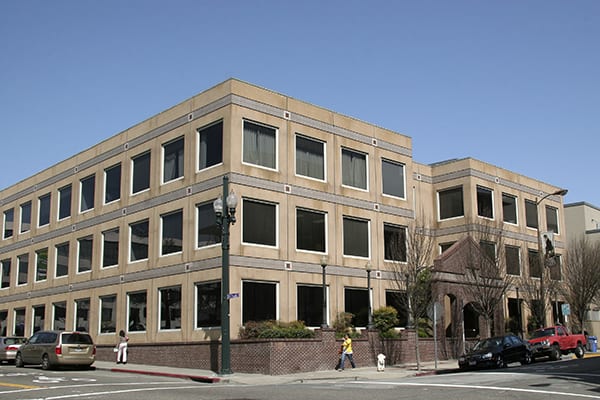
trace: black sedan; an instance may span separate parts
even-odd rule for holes
[[[528,342],[512,334],[505,335],[479,340],[469,352],[459,358],[458,362],[461,369],[474,368],[501,368],[512,362],[519,362],[523,365],[531,363],[532,359],[532,351]]]

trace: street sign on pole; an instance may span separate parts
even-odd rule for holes
[[[568,303],[564,303],[563,305],[562,303],[562,313],[565,317],[566,316],[570,315],[570,305]]]
[[[238,298],[240,297],[240,294],[238,293],[228,293],[226,297],[227,299]]]

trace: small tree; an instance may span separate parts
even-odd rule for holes
[[[600,242],[591,242],[585,237],[570,241],[564,264],[563,289],[562,292],[565,299],[571,308],[571,312],[574,318],[575,325],[583,331],[584,329],[585,314],[592,302],[599,297],[600,291]]]
[[[381,338],[395,338],[399,336],[396,332],[394,328],[399,323],[398,317],[398,313],[396,309],[392,307],[386,306],[388,307],[382,307],[378,309],[373,312],[373,320],[374,326],[378,331]]]

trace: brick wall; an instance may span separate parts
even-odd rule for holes
[[[231,368],[233,372],[256,373],[270,375],[277,375],[320,370],[334,369],[339,358],[338,351],[343,340],[335,338],[334,330],[319,330],[315,339],[276,339],[254,340],[231,340]],[[221,352],[220,342],[129,344],[129,362],[134,363],[170,366],[206,370],[219,371]],[[382,353],[386,355],[386,361],[388,365],[415,363],[415,331],[407,330],[400,339],[382,341],[376,331],[363,332],[361,337],[353,340],[354,359],[357,366],[375,366],[377,354]],[[420,361],[434,361],[434,340],[419,338]],[[98,347],[96,359],[106,361],[116,361],[116,356],[111,347]],[[438,358],[445,359],[438,350]]]

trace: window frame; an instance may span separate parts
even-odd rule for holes
[[[298,282],[296,285],[296,320],[304,321],[307,327],[312,328],[316,328],[321,326],[323,322],[323,289],[322,285],[302,283]],[[313,314],[318,314],[319,316],[315,322],[311,324],[308,318],[304,315],[307,311],[305,310],[313,310]],[[310,295],[302,297],[300,293],[301,288],[309,289],[313,292],[318,292],[316,296],[312,296]],[[330,303],[327,299],[325,306],[326,306],[326,316],[325,314],[326,323],[329,324],[329,311]],[[301,309],[301,300],[303,299],[313,300],[317,303],[309,303]],[[329,299],[329,285],[325,285],[326,298]]]
[[[132,157],[131,158],[131,181],[130,194],[133,196],[149,191],[151,187],[151,183],[152,157],[151,150],[146,150]],[[137,169],[145,166],[145,164],[137,164],[140,162],[145,161],[146,157],[148,158],[147,165],[147,174],[144,173],[144,178],[148,178],[147,179],[147,186],[142,186],[136,191],[136,177],[138,173],[142,173],[143,171]],[[140,183],[145,183],[146,179],[145,180]]]
[[[185,136],[182,135],[167,142],[162,144],[161,149],[162,156],[161,171],[161,184],[166,184],[180,180],[183,180],[185,176]],[[180,167],[179,175],[167,179],[165,172],[166,170],[167,158],[170,153],[167,153],[167,148],[171,146],[175,146],[175,153],[171,153],[175,155],[175,163],[178,167],[176,170],[179,170]],[[180,141],[182,147],[176,146]]]
[[[202,330],[220,328],[221,326],[221,292],[222,288],[220,280],[211,280],[213,281],[194,282],[194,330]],[[209,296],[215,296],[212,292],[216,292],[216,299],[214,309],[209,305],[207,306],[211,311],[207,313],[207,315],[214,314],[214,321],[218,323],[211,323],[204,325],[199,325],[200,303],[200,287],[207,287],[212,286]]]
[[[349,188],[365,192],[369,192],[370,185],[369,184],[369,153],[363,152],[347,147],[342,146],[340,149],[340,159],[342,175],[342,187]],[[352,179],[353,182],[345,182],[346,178],[343,171],[347,171],[351,170],[350,166],[345,165],[345,161],[344,152],[351,153],[357,156],[363,156],[364,158],[365,172],[364,170],[365,188],[353,185],[355,179]]]
[[[120,227],[116,227],[114,228],[102,231],[102,238],[101,247],[102,245],[101,254],[102,259],[100,265],[102,269],[113,268],[119,266],[120,252]],[[106,264],[106,252],[107,234],[113,234],[116,232],[117,237],[116,246],[117,253],[116,258],[116,263],[110,264]]]
[[[220,245],[222,240],[221,236],[222,236],[221,228],[217,225],[216,220],[216,216],[214,212],[213,204],[214,200],[198,203],[195,206],[195,219],[196,217],[195,226],[195,249],[201,249],[208,248]],[[201,235],[200,234],[200,222],[204,223],[204,219],[201,219],[201,215],[200,208],[207,209],[209,210],[209,213],[212,217],[211,221],[215,221],[210,226],[206,225],[206,229],[211,229],[214,231],[215,237],[218,237],[218,241],[211,243],[203,245],[199,245]]]
[[[90,320],[91,298],[80,298],[74,300],[74,308],[73,329],[76,331],[82,331],[89,332],[90,324]],[[78,322],[80,318],[80,314],[83,314],[84,308],[79,305],[84,306],[82,305],[87,304],[87,309],[85,313],[85,319],[83,319],[87,325],[87,327],[79,326]]]
[[[94,242],[93,235],[91,234],[86,236],[78,238],[77,241],[77,275],[82,274],[91,273],[93,266],[94,259],[93,255],[94,251]],[[90,242],[89,247],[90,245],[89,260],[89,269],[82,271],[82,242]]]
[[[402,200],[406,200],[406,164],[404,163],[392,160],[382,157],[381,160],[382,176],[381,174],[382,180],[382,192],[383,196],[389,197]],[[401,171],[402,185],[402,189],[403,195],[399,196],[395,194],[389,193],[386,192],[386,175],[384,172],[385,168],[384,165],[387,164],[393,166],[399,167]]]
[[[121,198],[122,171],[121,162],[111,166],[104,169],[104,193],[103,204],[106,205],[119,201]],[[114,187],[115,190],[118,190],[118,193],[114,193],[108,189]],[[111,174],[118,169],[118,177]],[[113,179],[118,180],[113,184],[109,184]],[[111,194],[111,200],[108,199],[109,193]]]
[[[525,211],[526,227],[530,229],[538,229],[539,225],[539,214],[538,205],[536,201],[525,199],[524,203],[525,205]],[[535,225],[530,225],[531,222],[533,222],[530,213],[535,211]]]
[[[279,132],[279,128],[263,123],[248,119],[242,119],[242,164],[251,166],[261,168],[272,171],[278,171],[278,167],[279,165],[278,160]],[[247,160],[246,153],[246,128],[245,130],[246,123],[248,123],[265,129],[269,129],[273,130],[274,136],[274,165],[273,167],[266,165],[259,164],[260,160],[256,163],[250,160]]]
[[[0,260],[0,290],[7,289],[11,287],[12,260],[11,258],[8,258]],[[6,279],[4,278],[9,277]]]
[[[326,155],[327,143],[326,141],[321,140],[296,132],[294,139],[294,171],[296,176],[320,182],[326,182],[327,172],[327,159]],[[308,142],[312,142],[317,144],[321,144],[322,172],[323,178],[316,177],[306,174],[300,173],[298,170],[298,164],[299,160],[298,153],[298,140],[299,138]]]
[[[141,290],[131,291],[126,293],[127,305],[127,314],[126,316],[127,320],[128,332],[139,333],[147,332],[148,328],[148,294],[146,289]],[[145,329],[140,329],[136,328],[135,321],[132,320],[132,309],[131,296],[141,295],[144,294],[144,301],[143,303],[145,307],[143,309],[143,320],[138,321],[138,325],[143,325]],[[132,322],[134,323],[132,326]]]
[[[437,200],[438,222],[451,220],[465,217],[464,196],[464,190],[463,185],[459,185],[441,189],[436,191]],[[442,217],[442,195],[445,194],[451,195],[452,192],[456,192],[456,191],[460,190],[461,206],[460,204],[461,214],[456,214],[452,213],[453,215],[446,216]]]
[[[117,319],[118,310],[117,309],[117,303],[118,299],[117,294],[109,294],[103,295],[98,298],[99,303],[98,324],[98,335],[113,335],[116,333]],[[112,299],[111,320],[104,320],[104,303]],[[115,324],[112,326],[108,326],[107,330],[103,330],[103,325],[104,321]],[[88,311],[88,325],[89,323],[89,310]]]
[[[509,224],[514,225],[518,225],[519,221],[518,204],[518,197],[509,193],[502,192],[502,218],[503,222]],[[507,207],[514,208],[514,222],[506,218],[506,211]],[[507,202],[505,199],[510,199],[512,203]]]
[[[128,244],[128,263],[133,263],[145,261],[149,260],[150,252],[150,223],[149,218],[144,218],[146,219],[139,220],[128,224],[128,233],[129,237]],[[145,223],[147,226],[146,236],[145,238],[147,242],[145,245],[146,249],[146,256],[147,257],[133,260],[132,257],[133,245],[132,247],[133,241],[133,234],[132,227],[139,225]]]
[[[20,204],[20,218],[19,233],[21,234],[26,233],[31,231],[31,222],[32,208],[32,204],[31,200],[30,200]],[[27,217],[28,221],[24,221]]]
[[[37,223],[38,228],[44,227],[50,225],[51,215],[51,193],[50,192],[38,197],[38,225]]]
[[[273,202],[250,198],[243,197],[241,210],[242,214],[242,225],[241,229],[242,233],[242,245],[265,247],[266,248],[279,248],[279,204]],[[251,242],[247,241],[245,228],[249,225],[255,227],[256,229],[256,225],[250,224],[247,223],[246,218],[247,213],[245,212],[245,208],[247,203],[252,203],[267,206],[273,207],[274,217],[274,226],[275,230],[274,235],[274,244],[270,244]]]
[[[48,260],[49,252],[47,246],[46,248],[42,248],[35,251],[35,267],[34,282],[42,282],[48,280],[49,266]],[[43,263],[43,254],[45,251],[45,278],[42,274],[43,269],[40,268],[40,263]]]
[[[17,255],[16,283],[16,287],[28,285],[29,281],[29,253],[23,253],[25,254]],[[26,266],[25,281],[21,282],[20,279],[22,275],[22,266]]]
[[[55,252],[55,260],[54,267],[55,265],[54,278],[57,279],[63,278],[69,276],[70,251],[70,243],[69,241],[57,244],[54,246]],[[66,274],[58,275],[59,269],[59,261],[60,253],[59,248],[64,248],[65,246],[67,250]]]
[[[372,253],[371,242],[371,220],[363,218],[347,215],[342,215],[342,239],[343,257],[353,258],[360,259],[370,259]],[[367,255],[363,255],[349,254],[346,253],[347,248],[346,243],[346,238],[355,236],[357,232],[352,232],[352,235],[349,235],[346,231],[346,221],[352,221],[357,222],[366,223],[367,227],[366,237],[367,249]],[[353,248],[351,247],[349,242],[348,248]]]
[[[495,219],[494,194],[494,190],[481,185],[476,185],[476,195],[477,213],[477,217],[491,220]],[[491,216],[483,215],[486,211],[484,207],[487,206],[482,203],[487,203],[489,200],[489,204]]]
[[[169,212],[160,215],[160,244],[159,253],[160,257],[179,254],[183,253],[184,233],[184,220],[183,209],[180,209]],[[176,215],[180,215],[179,233],[181,242],[179,250],[167,252],[165,252],[165,228],[166,230],[165,222],[165,218],[176,216]]]
[[[15,231],[14,227],[15,229],[14,217],[15,211],[14,207],[9,208],[3,211],[3,224],[2,239],[5,240],[14,237]],[[7,218],[10,214],[11,218],[11,222],[7,224]],[[7,226],[10,224],[10,229],[7,229]],[[7,233],[10,232],[9,236]]]
[[[407,237],[408,231],[406,226],[391,223],[387,222],[383,222],[384,251],[384,261],[390,262],[394,262],[407,263],[408,259],[407,258],[407,253],[408,249],[407,246],[407,242],[408,238]],[[399,231],[403,231],[404,239],[403,260],[402,258],[398,259],[387,258],[387,254],[389,253],[393,255],[394,250],[391,247],[388,252],[388,241],[384,238],[386,238],[386,227],[394,229],[398,229]],[[402,253],[401,249],[399,253]]]
[[[505,255],[506,273],[507,275],[516,276],[522,276],[522,263],[521,248],[520,246],[510,245],[505,245]],[[509,272],[509,265],[510,267],[509,258],[509,249],[517,251],[516,252],[517,260],[518,274],[515,274],[511,272]]]
[[[303,252],[317,254],[328,254],[328,213],[325,211],[316,210],[297,206],[295,209],[295,221],[296,225],[295,234],[295,250],[299,252]],[[299,223],[299,212],[304,213],[322,216],[323,220],[322,222],[323,224],[323,250],[319,250],[303,248],[299,248],[299,237],[298,233],[300,224]]]
[[[558,208],[549,205],[545,205],[546,221],[546,231],[549,232],[554,232],[555,236],[560,234],[560,227],[559,212]],[[554,223],[551,227],[551,218],[549,218],[551,214],[552,212],[553,214]],[[556,231],[553,230],[554,226],[556,229]]]
[[[158,313],[158,332],[168,332],[181,331],[183,326],[183,311],[184,309],[183,304],[182,285],[173,285],[169,286],[163,287],[158,288],[158,305],[157,309]],[[162,308],[163,302],[163,291],[168,290],[173,290],[178,288],[179,298],[179,327],[171,328],[162,328],[163,318],[163,312]],[[174,321],[171,318],[170,322]]]
[[[223,140],[224,122],[222,119],[208,124],[196,129],[197,135],[197,141],[196,152],[197,156],[196,167],[196,172],[204,171],[218,166],[223,164]],[[212,160],[206,160],[205,165],[207,166],[201,167],[202,159],[202,134],[205,133],[209,138],[217,134],[211,133],[213,129],[220,125],[221,129],[220,130],[220,160],[214,164]],[[212,144],[214,144],[213,141],[207,141],[209,149]],[[207,150],[207,153],[213,154],[212,153]]]
[[[270,315],[267,316],[267,319],[279,320],[280,311],[279,296],[279,282],[262,280],[243,279],[241,287],[241,321],[242,325],[249,321],[259,320],[260,319],[246,318],[246,306],[250,299],[246,299],[246,284],[263,285],[269,285],[274,287],[274,318],[268,318]],[[250,303],[256,304],[257,298],[255,295]]]
[[[94,210],[95,206],[95,187],[96,183],[95,174],[93,174],[80,179],[80,190],[79,192],[80,196],[79,213],[82,214]],[[85,190],[92,190],[91,197],[91,205],[86,204],[87,208],[84,209],[84,199],[88,198],[90,194],[84,195]],[[86,186],[90,183],[88,182],[92,182],[91,186]]]
[[[66,299],[65,301],[61,301],[53,302],[52,305],[52,324],[51,329],[54,330],[66,330],[67,308],[67,304]],[[62,304],[64,311],[64,319],[62,328],[57,326],[57,308],[58,310]]]
[[[71,217],[72,211],[72,184],[68,184],[58,189],[58,194],[57,205],[58,203],[57,212],[57,221],[61,221]],[[68,198],[66,195],[68,189]],[[65,211],[66,215],[62,216]]]

